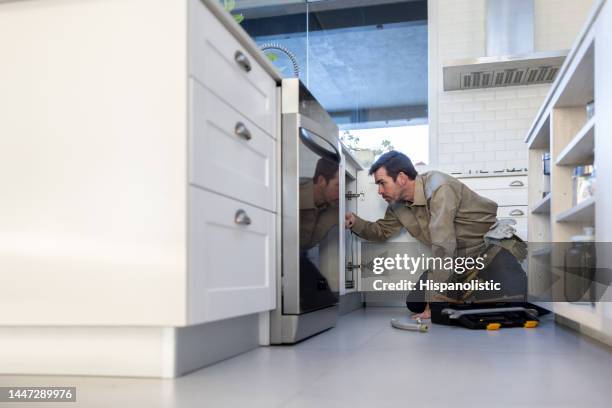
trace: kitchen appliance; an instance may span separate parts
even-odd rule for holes
[[[553,82],[559,71],[567,55],[568,50],[534,52],[534,0],[486,0],[486,56],[475,58],[462,59],[446,62],[443,68],[443,86],[445,91],[540,84]]]
[[[344,191],[344,177],[338,177],[343,174],[341,148],[338,136],[338,128],[324,109],[296,77],[282,80],[282,133],[281,146],[282,186],[282,260],[277,282],[277,309],[271,313],[271,344],[291,344],[334,326],[337,320],[340,270],[340,228],[344,226],[340,216],[340,191]]]

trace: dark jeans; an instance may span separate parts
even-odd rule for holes
[[[500,284],[502,290],[489,292],[479,291],[473,295],[474,300],[478,302],[497,301],[501,298],[510,298],[512,302],[525,302],[527,297],[527,279],[526,274],[517,259],[506,249],[502,248],[487,267],[478,274],[479,282],[492,280]],[[408,309],[414,313],[421,313],[425,310],[426,306],[425,298],[426,292],[418,290],[412,290],[407,297],[406,302]],[[428,273],[425,272],[420,276],[419,281],[424,281],[428,279]]]

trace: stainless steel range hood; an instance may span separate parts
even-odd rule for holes
[[[539,84],[553,82],[569,50],[534,53],[534,0],[487,0],[486,35],[487,56],[450,61],[443,66],[444,91]]]

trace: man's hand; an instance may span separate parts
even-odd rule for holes
[[[345,214],[345,228],[348,229],[352,228],[355,222],[355,217],[354,213],[350,212]]]

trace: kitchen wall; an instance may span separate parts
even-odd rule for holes
[[[429,0],[429,73],[430,77],[429,94],[429,112],[432,160],[438,169],[447,172],[527,167],[527,150],[523,141],[551,85],[511,87],[464,91],[444,92],[442,85],[442,65],[446,60],[485,56],[485,30],[486,0]],[[594,0],[535,0],[535,51],[570,49],[589,13]]]

